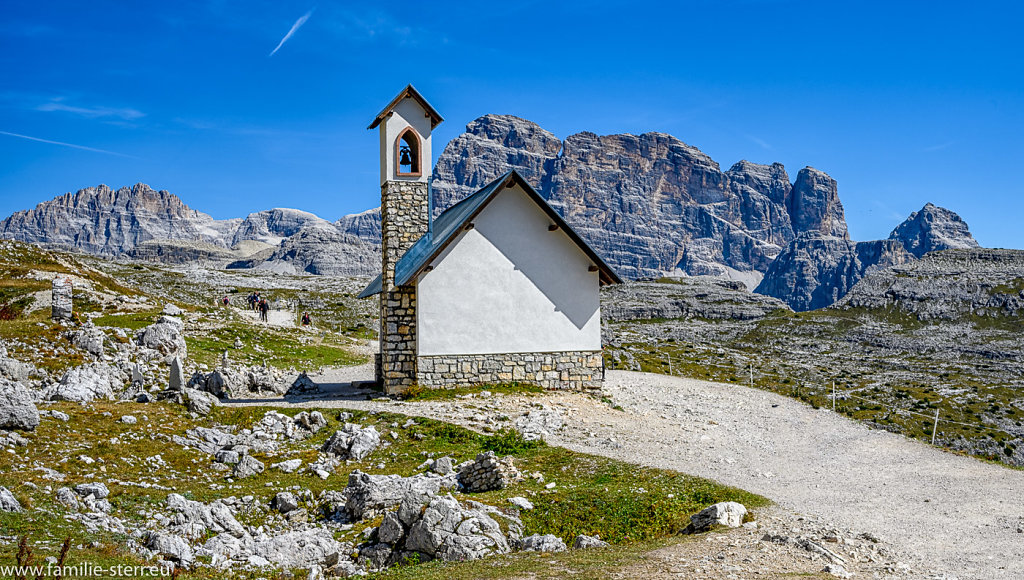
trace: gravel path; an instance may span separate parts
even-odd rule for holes
[[[815,410],[792,399],[746,387],[644,373],[610,371],[605,389],[622,411],[587,396],[570,393],[549,393],[540,400],[564,412],[566,426],[548,441],[575,450],[706,477],[767,496],[783,507],[842,527],[868,533],[921,560],[919,567],[965,578],[1021,578],[1024,571],[1024,473],[945,452],[895,434],[875,430],[824,409]],[[485,429],[498,413],[515,414],[539,402],[537,397],[497,397],[446,402],[418,403],[370,401],[346,385],[348,381],[368,378],[373,372],[365,366],[334,370],[315,378],[328,392],[316,399],[281,403],[289,405],[375,409],[449,420]]]

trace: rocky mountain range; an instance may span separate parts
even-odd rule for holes
[[[956,213],[929,203],[894,229],[888,239],[862,242],[854,242],[846,238],[805,233],[790,243],[770,266],[755,292],[779,298],[795,310],[810,310],[829,306],[845,296],[861,279],[872,272],[909,263],[921,258],[929,252],[952,249],[967,249],[980,247],[969,231],[966,223]]]
[[[448,143],[439,157],[431,179],[435,215],[512,168],[520,172],[624,278],[709,275],[740,280],[758,292],[781,299],[797,311],[826,306],[843,297],[866,273],[888,266],[902,264],[938,249],[977,247],[964,222],[955,213],[929,204],[894,230],[888,241],[856,242],[850,240],[836,181],[821,171],[805,166],[792,181],[783,164],[762,165],[741,160],[726,171],[700,150],[664,133],[598,135],[584,131],[562,140],[532,122],[509,115],[487,115],[470,122],[465,132]],[[373,275],[379,270],[380,208],[346,216],[333,224],[309,212],[280,208],[253,213],[242,219],[217,220],[184,204],[176,195],[138,184],[115,191],[104,185],[68,193],[0,221],[0,237],[70,248],[104,256],[124,256],[175,263],[198,262],[212,265],[331,275]]]

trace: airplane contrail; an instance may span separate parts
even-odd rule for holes
[[[0,135],[10,136],[38,142],[57,145],[72,148],[94,152],[130,158],[138,158],[134,156],[116,152],[95,148],[85,146],[62,142],[44,139],[5,131],[0,131]]]
[[[267,57],[271,57],[279,50],[310,17],[313,11],[311,10],[305,14],[296,20],[296,21],[291,28],[275,48]]]

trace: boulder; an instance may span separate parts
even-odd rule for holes
[[[256,475],[261,473],[266,469],[263,463],[249,455],[245,455],[241,459],[235,466],[233,472],[233,476],[236,478],[244,478]]]
[[[281,513],[286,514],[299,506],[295,495],[290,492],[278,492],[272,501],[272,507]]]
[[[22,512],[23,509],[20,503],[6,487],[0,486],[0,511],[7,512]]]
[[[80,402],[86,402],[98,399],[114,400],[114,391],[122,389],[127,382],[127,376],[116,367],[103,363],[97,362],[73,368],[65,373],[58,384],[47,391],[47,399],[52,400],[58,400]]]
[[[577,536],[572,545],[573,549],[584,549],[593,548],[608,547],[610,544],[599,539],[599,538],[581,534],[582,535]]]
[[[349,480],[345,492],[347,499],[344,509],[355,521],[376,515],[400,505],[405,501],[413,502],[423,500],[443,489],[454,489],[457,484],[453,476],[443,477],[428,473],[403,478],[397,475],[370,475],[355,469],[349,476]]]
[[[342,429],[334,433],[325,443],[321,450],[335,455],[342,459],[349,459],[362,460],[380,445],[380,435],[374,426],[363,428],[356,424],[346,423]]]
[[[271,465],[271,468],[277,469],[285,473],[293,473],[301,467],[303,463],[301,459],[292,459],[276,463]]]
[[[194,553],[192,548],[186,540],[182,537],[166,533],[160,533],[154,532],[149,534],[146,540],[145,546],[149,549],[183,566],[189,566],[194,560]]]
[[[509,503],[521,510],[527,511],[535,509],[533,503],[527,499],[523,497],[513,497],[508,499]]]
[[[198,550],[198,554],[210,556],[219,555],[233,560],[248,561],[260,566],[271,566],[287,569],[320,567],[324,568],[338,565],[341,553],[347,552],[350,547],[335,540],[330,530],[322,527],[313,527],[304,530],[288,532],[271,536],[262,535],[238,537],[222,533],[211,538]]]
[[[167,316],[174,317],[180,317],[184,312],[181,308],[171,303],[166,303],[162,310],[162,314]]]
[[[691,522],[684,531],[684,533],[697,533],[707,531],[717,526],[723,526],[731,528],[740,527],[747,512],[743,505],[736,502],[720,502],[706,508],[691,517]]]
[[[567,550],[565,542],[560,538],[551,534],[541,535],[535,534],[522,539],[522,551],[528,551],[547,552],[551,553],[558,552],[563,552]]]
[[[205,417],[212,411],[213,407],[219,403],[219,399],[213,395],[209,393],[195,389],[187,388],[183,391],[185,406],[189,411]]]
[[[502,527],[494,518],[499,517],[496,509],[472,502],[464,506],[451,496],[432,497],[424,508],[418,500],[407,498],[399,512],[417,514],[410,523],[403,547],[405,551],[420,553],[429,558],[447,561],[467,561],[512,551],[509,540],[502,531]],[[507,521],[511,534],[516,535],[520,527],[511,521]]]
[[[168,508],[175,513],[168,528],[177,534],[193,539],[199,539],[210,533],[223,533],[236,537],[243,537],[247,535],[245,529],[237,520],[227,506],[218,501],[207,504],[197,501],[189,500],[178,494],[172,493],[167,496],[165,502]]]
[[[109,491],[105,484],[101,482],[92,482],[77,485],[74,487],[74,491],[83,497],[92,496],[97,499],[106,499],[109,495]]]
[[[0,355],[0,378],[5,378],[17,382],[26,381],[34,374],[38,372],[34,366],[28,363],[21,362],[7,356],[5,349]]]
[[[0,378],[0,429],[34,430],[40,421],[40,416],[33,399],[32,395],[26,387],[20,383]]]
[[[105,351],[104,347],[108,339],[104,333],[90,322],[85,324],[79,330],[69,331],[66,336],[75,346],[98,358],[102,357]]]
[[[184,337],[184,324],[180,319],[170,316],[161,316],[155,323],[140,330],[136,337],[138,345],[158,351],[165,355],[172,356],[176,355],[183,358],[187,356],[187,348]]]

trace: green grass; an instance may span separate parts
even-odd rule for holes
[[[190,358],[205,364],[212,365],[219,361],[224,351],[229,351],[229,356],[234,360],[252,364],[266,363],[279,368],[310,368],[322,366],[347,366],[365,363],[367,358],[350,353],[346,346],[339,343],[331,336],[318,336],[299,329],[287,329],[236,322],[214,328],[201,333],[186,333],[186,341]],[[233,348],[236,338],[242,340],[242,349]]]
[[[20,449],[18,456],[0,453],[0,484],[10,488],[32,510],[21,514],[0,514],[0,528],[8,535],[27,535],[37,548],[37,559],[53,553],[68,534],[76,545],[98,541],[98,547],[73,551],[69,562],[138,563],[134,556],[122,549],[125,538],[108,532],[88,534],[77,524],[52,515],[65,512],[43,488],[99,480],[121,480],[166,486],[189,498],[206,502],[228,495],[253,495],[267,502],[276,491],[296,484],[317,494],[323,489],[341,490],[350,471],[412,475],[425,456],[450,456],[460,463],[485,450],[496,449],[513,456],[516,466],[525,473],[544,473],[545,482],[529,478],[506,489],[460,496],[505,508],[511,496],[528,496],[536,509],[522,515],[527,533],[554,533],[570,543],[577,534],[597,535],[627,550],[643,551],[659,540],[675,536],[688,522],[689,515],[716,501],[739,501],[752,508],[768,504],[762,497],[699,478],[527,442],[505,431],[489,437],[452,425],[419,417],[406,429],[407,416],[356,412],[349,421],[376,426],[391,446],[377,450],[364,461],[344,464],[326,481],[304,471],[286,474],[273,470],[229,484],[222,474],[211,470],[209,455],[171,443],[169,438],[194,426],[233,425],[239,429],[253,426],[269,409],[259,407],[217,408],[211,417],[193,421],[179,406],[160,403],[152,404],[97,402],[85,407],[64,402],[49,407],[69,413],[72,421],[65,423],[46,418],[30,438],[29,447]],[[108,484],[116,514],[130,525],[144,523],[138,512],[161,506],[168,491]],[[323,410],[330,425],[307,441],[285,442],[278,452],[253,454],[266,464],[292,458],[314,461],[319,447],[341,425],[337,410]],[[69,476],[61,484],[46,480],[33,466],[39,464],[55,468]],[[373,522],[363,522],[338,538],[357,542],[363,529]],[[13,563],[15,544],[0,546],[0,564]],[[159,454],[165,466],[151,469],[144,459]],[[140,423],[130,425],[117,421],[124,413],[136,416]],[[183,575],[188,578],[222,577],[208,571]],[[481,564],[472,562],[456,574],[473,574]],[[89,466],[78,458],[84,454],[97,461]],[[229,485],[228,490],[211,489],[210,484]],[[556,482],[555,489],[545,489],[547,482]],[[317,504],[304,506],[316,514]],[[298,409],[279,410],[292,416]],[[521,562],[529,563],[534,556],[523,556]],[[433,565],[423,568],[424,573],[432,573]],[[58,463],[55,458],[68,458],[67,463]]]

